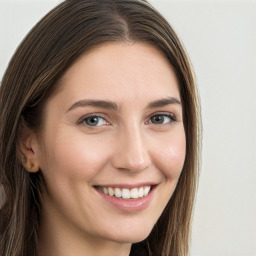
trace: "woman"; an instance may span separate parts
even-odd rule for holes
[[[148,2],[141,0],[66,0],[43,18],[26,37],[15,53],[3,78],[0,94],[1,126],[0,130],[1,148],[0,180],[6,192],[6,202],[0,211],[1,223],[1,256],[24,255],[175,255],[184,256],[188,254],[190,224],[196,185],[200,138],[200,118],[198,98],[191,68],[185,52],[174,31],[161,15]]]

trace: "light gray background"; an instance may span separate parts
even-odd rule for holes
[[[256,114],[256,60],[256,0],[228,0],[222,1],[200,0],[151,0],[152,4],[160,10],[173,26],[184,43],[194,65],[202,101],[202,111],[204,131],[203,148],[203,161],[197,200],[194,216],[192,241],[191,256],[256,256]],[[0,80],[14,50],[27,32],[43,15],[61,1],[54,0],[34,1],[0,0]]]

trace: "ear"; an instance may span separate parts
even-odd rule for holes
[[[35,173],[39,171],[39,166],[38,151],[39,153],[38,141],[35,132],[31,131],[31,129],[25,128],[20,133],[18,145],[18,150],[20,159],[23,166],[28,172]]]

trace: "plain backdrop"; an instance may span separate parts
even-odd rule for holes
[[[256,60],[256,0],[225,1],[197,0],[152,0],[151,2],[170,22],[182,40],[189,54],[194,67],[201,95],[203,124],[203,154],[202,168],[194,216],[192,239],[191,256],[256,256],[256,130]],[[32,0],[28,1],[8,0],[0,0],[0,80],[11,56],[22,39],[32,26],[46,13],[60,2],[56,0]]]

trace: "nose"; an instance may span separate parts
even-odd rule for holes
[[[133,127],[127,128],[119,132],[118,137],[116,139],[116,143],[115,152],[112,157],[112,163],[115,168],[122,170],[126,170],[132,172],[140,172],[148,168],[151,164],[151,159],[146,145],[145,136],[143,136],[143,133],[139,127],[133,124]]]

